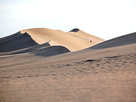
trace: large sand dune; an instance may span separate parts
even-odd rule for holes
[[[0,39],[0,89],[0,102],[135,102],[136,100],[136,37],[136,33],[132,33],[103,42],[104,40],[100,38],[88,34],[78,29],[74,29],[66,33],[62,31],[52,30],[44,28],[40,28],[36,29],[31,29],[23,30],[19,33]],[[25,46],[20,45],[20,43],[15,43],[19,41],[18,39],[25,39],[23,43]],[[73,50],[75,52],[69,52]],[[25,37],[23,36],[28,35]]]
[[[56,45],[58,45],[63,46],[67,48],[71,51],[75,51],[83,49],[91,46],[97,43],[99,43],[103,41],[104,41],[104,40],[98,37],[92,36],[94,35],[90,35],[80,30],[77,34],[66,33],[60,30],[53,30],[45,28],[35,28],[31,29],[28,29],[20,31],[23,33],[27,32],[32,38],[35,41],[39,44],[42,44],[49,41],[49,42],[51,46]],[[94,39],[94,42],[90,42],[91,39],[93,41]],[[86,40],[86,39],[90,39],[88,40],[90,41]],[[95,37],[95,39],[93,38]],[[83,38],[87,38],[85,39]]]

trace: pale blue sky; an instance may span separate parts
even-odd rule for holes
[[[134,32],[136,32],[136,0],[0,0],[0,37],[4,37],[5,36],[10,35],[24,29],[31,28],[38,28],[40,27],[54,29],[58,29],[62,30],[66,32],[74,28],[78,28],[86,32],[105,39],[109,39],[129,33]]]

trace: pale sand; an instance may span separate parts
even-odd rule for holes
[[[63,46],[70,50],[71,51],[75,51],[90,47],[91,46],[97,43],[99,43],[105,40],[99,38],[92,35],[90,35],[82,31],[79,31],[79,34],[75,36],[76,35],[70,34],[68,34],[60,30],[53,30],[45,28],[34,28],[32,29],[22,30],[21,33],[25,33],[26,32],[31,36],[33,40],[39,44],[42,44],[49,41],[50,45],[52,46],[56,45]],[[87,39],[89,39],[93,41],[95,42],[91,42],[86,40]],[[84,39],[85,37],[86,39]],[[90,36],[87,36],[88,35]]]
[[[91,43],[91,46],[99,43],[104,41],[104,39],[98,37],[87,33],[79,29],[78,30],[77,32],[73,32],[72,30],[69,32],[67,33],[75,37],[80,39],[81,40],[85,42],[89,42]],[[73,30],[74,30],[74,29],[73,28]],[[86,43],[86,44],[87,44],[88,43]]]
[[[60,44],[62,46],[52,46],[47,39],[45,44],[39,45],[34,41],[39,41],[32,37],[31,32],[26,32],[31,35],[32,39],[28,35],[26,40],[21,40],[28,42],[28,41],[32,42],[23,46],[21,43],[16,44],[14,40],[16,35],[0,39],[0,45],[4,44],[1,51],[0,56],[0,102],[135,102],[136,100],[136,33],[134,33],[103,42],[99,44],[89,48],[74,52],[69,52],[67,45],[71,44]],[[86,42],[90,40],[89,35],[84,36],[83,33],[80,35],[81,30],[77,32],[73,32],[63,33],[67,36],[71,35],[74,40],[74,35],[78,40],[76,41]],[[53,33],[52,37],[55,37],[50,41],[57,41],[57,37],[54,35],[60,36],[60,33]],[[19,34],[19,40],[20,36],[22,34]],[[75,35],[79,33],[79,36]],[[93,42],[96,37],[93,38]]]

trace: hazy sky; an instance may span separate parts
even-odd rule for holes
[[[38,28],[40,27],[54,29],[58,29],[62,30],[66,32],[74,28],[78,28],[86,32],[105,39],[109,39],[122,35],[133,32],[136,32],[136,0],[0,0],[0,37],[4,37],[5,36],[10,35],[24,29],[31,28]]]

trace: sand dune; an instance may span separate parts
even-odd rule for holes
[[[62,31],[58,30],[53,30],[45,28],[35,28],[33,29],[29,29],[20,31],[23,33],[27,32],[32,38],[35,41],[39,44],[42,44],[48,41],[51,41],[49,42],[51,46],[56,45],[64,46],[65,47],[71,51],[75,51],[83,49],[91,46],[94,45],[92,42],[88,41],[85,40],[88,39],[92,39],[93,41],[94,37],[94,36],[90,35],[91,36],[86,36],[87,34],[85,35],[84,33],[81,38],[82,30],[81,32],[80,30],[80,32],[81,34],[80,34],[76,36],[75,36],[72,34],[68,34]],[[104,41],[104,40],[97,37],[95,37],[98,40],[94,42],[97,43],[99,43],[103,41]],[[86,39],[82,39],[85,38],[86,38]]]
[[[74,29],[67,33],[75,37],[80,39],[81,40],[85,42],[88,42],[89,43],[90,41],[91,45],[92,46],[104,41],[104,39],[97,37],[93,35],[87,33],[77,28]]]
[[[36,29],[30,29],[24,30],[19,33],[0,39],[0,47],[2,48],[0,51],[0,102],[135,102],[136,100],[136,50],[136,33],[129,34],[106,41],[102,42],[103,39],[88,34],[78,29],[74,29],[66,33],[62,31],[52,30],[44,28],[40,28]],[[27,39],[22,41],[25,46],[18,43],[19,39]],[[75,52],[69,52],[73,50]]]
[[[15,34],[15,35],[3,38],[4,39],[0,39],[0,45],[1,49],[0,47],[0,52],[4,52],[16,50],[25,48],[37,45],[37,43],[32,39],[31,38],[27,33],[22,34],[19,32]]]
[[[129,34],[115,38],[104,42],[100,43],[95,46],[94,46],[90,48],[98,49],[103,48],[107,48],[119,46],[131,44],[136,43],[136,33],[132,33],[130,34]]]

